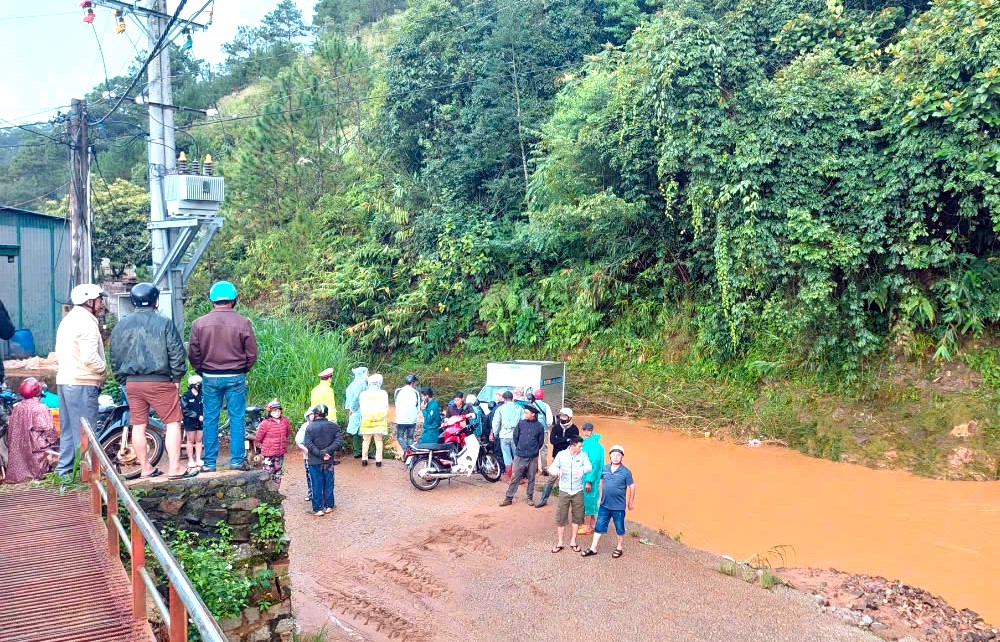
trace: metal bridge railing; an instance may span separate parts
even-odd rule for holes
[[[87,419],[81,419],[81,476],[90,488],[92,509],[100,518],[103,504],[107,506],[106,522],[109,554],[116,559],[122,542],[131,559],[132,610],[137,619],[146,620],[147,591],[161,614],[169,632],[169,642],[187,642],[187,623],[189,616],[204,642],[226,642],[226,637],[166,544],[154,524],[133,497],[101,446]],[[146,566],[146,545],[165,572],[169,582],[169,606],[164,603]],[[126,532],[118,514],[119,503],[126,508],[130,517],[130,534]]]

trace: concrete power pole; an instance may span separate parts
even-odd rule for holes
[[[175,167],[176,154],[173,109],[163,107],[172,105],[172,95],[169,48],[163,46],[151,60],[148,67],[149,125],[148,169],[151,205],[150,217],[152,260],[154,273],[159,273],[166,259],[171,242],[171,229],[165,226],[166,206],[163,177]],[[161,282],[155,284],[164,292],[169,292],[170,300],[160,307],[170,315],[179,329],[183,330],[183,290],[180,283],[175,283],[175,272],[169,269],[164,270]],[[154,47],[167,25],[166,0],[153,0],[148,20],[150,47]]]
[[[91,248],[91,236],[89,211],[90,207],[88,189],[89,171],[88,118],[86,101],[78,99],[71,99],[72,114],[69,122],[70,152],[70,183],[69,196],[70,214],[69,218],[70,226],[71,278],[73,286],[92,281],[90,260]]]

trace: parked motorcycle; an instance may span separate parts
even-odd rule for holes
[[[469,477],[474,473],[478,473],[491,483],[499,481],[501,474],[500,465],[492,451],[483,447],[464,417],[454,417],[445,422],[443,442],[438,444],[413,444],[403,453],[412,486],[422,491],[430,491],[437,487],[442,479],[451,479],[462,475]]]
[[[101,447],[115,466],[120,475],[126,479],[135,479],[141,475],[141,466],[132,445],[130,420],[128,403],[116,403],[110,395],[101,395],[99,399],[98,424],[95,428]],[[159,418],[155,417],[151,411],[145,433],[147,453],[151,465],[156,466],[165,452],[165,426]]]

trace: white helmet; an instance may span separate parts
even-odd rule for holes
[[[201,376],[194,374],[189,377],[187,381],[188,387],[192,386],[201,385],[203,380]]]
[[[466,397],[465,402],[470,405],[474,405],[477,404],[478,400],[476,395],[474,394],[468,394]]]
[[[81,305],[91,300],[99,298],[107,295],[100,286],[93,284],[81,284],[72,289],[70,295],[70,302],[74,305]]]

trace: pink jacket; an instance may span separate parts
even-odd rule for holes
[[[261,421],[256,430],[255,441],[261,449],[261,454],[266,457],[271,457],[285,455],[287,451],[288,440],[291,432],[289,419],[283,415],[279,420],[268,416]]]

